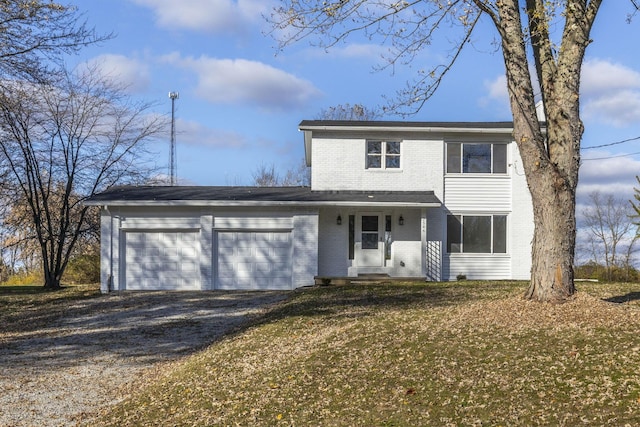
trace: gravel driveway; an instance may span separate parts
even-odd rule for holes
[[[56,319],[45,328],[25,328],[28,332],[15,332],[3,336],[0,342],[0,364],[2,371],[0,379],[0,426],[45,426],[74,425],[85,421],[100,408],[114,404],[126,397],[125,386],[132,383],[146,371],[161,363],[174,360],[197,351],[242,325],[249,317],[261,313],[270,305],[286,298],[287,292],[129,292],[105,295],[92,299],[77,301],[70,304],[63,317]]]

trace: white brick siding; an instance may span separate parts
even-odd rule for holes
[[[312,151],[312,189],[320,191],[354,190],[359,191],[434,191],[439,198],[442,194],[443,156],[443,144],[441,140],[422,140],[395,138],[388,139],[401,141],[401,169],[365,169],[366,151],[366,139],[342,139],[320,138],[313,140]]]
[[[349,216],[348,210],[342,210],[330,208],[320,209],[318,229],[318,275],[323,276],[347,276],[349,267],[351,263],[348,258],[349,252],[348,244]],[[336,224],[337,215],[340,215],[342,220],[341,226]]]
[[[292,258],[293,280],[293,287],[308,286],[314,284],[314,278],[318,273],[318,233],[319,229],[317,213],[306,213],[294,215],[292,235],[293,239],[293,254]]]
[[[532,202],[518,150],[516,144],[512,144],[513,150],[513,161],[510,168],[510,172],[512,177],[512,204],[513,206],[511,218],[509,249],[512,259],[512,265],[511,278],[521,280],[529,280],[531,272],[531,246],[534,232],[533,211]]]

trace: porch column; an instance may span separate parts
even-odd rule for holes
[[[421,243],[421,273],[422,277],[427,277],[427,224],[427,212],[426,208],[422,208],[421,211],[420,229]]]

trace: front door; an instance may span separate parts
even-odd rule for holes
[[[383,216],[375,213],[369,213],[360,215],[360,242],[357,260],[358,266],[369,267],[382,267],[384,262],[383,222]]]

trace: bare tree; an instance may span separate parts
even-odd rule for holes
[[[573,265],[576,233],[575,197],[580,159],[580,145],[584,128],[580,117],[579,96],[581,69],[591,30],[603,0],[440,0],[395,2],[363,0],[305,1],[287,0],[272,13],[271,20],[281,48],[309,37],[322,48],[329,48],[357,33],[389,46],[386,66],[394,67],[412,63],[427,48],[431,48],[439,29],[447,32],[446,36],[452,43],[447,60],[431,69],[418,69],[416,76],[387,108],[404,114],[418,111],[433,94],[469,42],[482,15],[493,23],[501,46],[514,129],[513,136],[519,148],[533,204],[535,230],[532,245],[531,283],[525,297],[540,301],[563,302],[575,293]],[[535,96],[538,92],[542,97],[547,123],[538,122]]]
[[[22,1],[1,0],[0,5],[0,76],[33,80],[42,82],[48,80],[52,72],[52,67],[60,63],[63,56],[77,52],[82,47],[107,39],[111,35],[99,36],[82,21],[76,7],[44,0]]]
[[[2,238],[1,242],[3,254],[3,261],[12,272],[23,270],[27,272],[33,271],[41,265],[38,245],[34,238],[33,228],[28,205],[24,199],[20,197],[20,194],[11,194],[11,197],[3,197],[3,205],[5,205],[5,212],[2,218]]]
[[[603,196],[598,192],[594,192],[589,195],[590,204],[582,211],[582,225],[587,235],[587,241],[594,264],[604,264],[608,280],[612,280],[612,274],[616,268],[623,268],[628,271],[632,266],[632,258],[637,240],[636,227],[632,219],[633,209],[626,200],[617,199],[613,195]]]
[[[67,73],[55,84],[37,84],[14,81],[6,81],[0,84],[0,164],[7,170],[3,199],[24,203],[26,215],[30,223],[30,237],[37,242],[41,258],[45,287],[55,289],[60,287],[60,280],[77,243],[88,233],[95,233],[95,221],[89,221],[91,214],[83,202],[87,197],[116,184],[142,181],[150,174],[144,143],[166,129],[166,117],[148,114],[150,105],[132,102],[123,95],[123,90],[102,77],[92,69],[79,74]]]
[[[367,121],[379,119],[382,115],[378,110],[366,107],[361,104],[356,104],[352,105],[348,104],[341,104],[333,106],[321,111],[317,119],[328,120],[350,120]]]
[[[253,185],[261,187],[292,186],[310,186],[310,169],[306,165],[306,163],[303,158],[302,160],[298,165],[287,170],[282,178],[276,169],[274,164],[269,165],[261,164],[253,173]]]
[[[269,165],[261,164],[253,173],[254,185],[260,187],[272,187],[280,185],[280,178],[275,168],[274,164]]]
[[[634,187],[634,200],[629,201],[633,210],[631,214],[631,219],[633,220],[633,224],[636,226],[635,237],[636,239],[640,239],[640,187]],[[640,177],[636,175],[636,179],[639,185],[640,183]]]
[[[630,0],[635,10],[632,11],[628,16],[628,22],[630,22],[640,10],[640,1],[638,0]]]
[[[310,168],[306,164],[305,159],[301,159],[297,166],[290,169],[286,171],[284,178],[281,180],[280,185],[285,186],[310,186],[311,182],[311,172]]]

